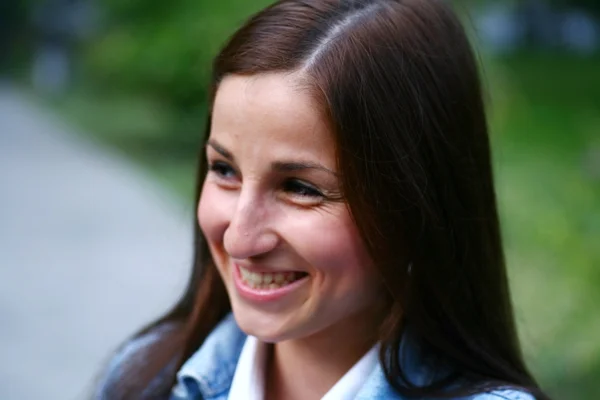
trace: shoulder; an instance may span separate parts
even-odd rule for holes
[[[176,328],[177,323],[164,323],[152,328],[148,331],[127,341],[115,351],[106,367],[99,378],[95,386],[95,390],[92,398],[95,400],[105,400],[120,398],[117,394],[123,390],[121,378],[130,371],[134,371],[139,367],[143,366],[152,347]]]
[[[361,390],[356,398],[358,400],[390,400],[392,399],[403,400],[404,398],[393,386],[388,379],[381,364],[379,364],[367,379]],[[464,395],[456,397],[451,397],[451,400],[536,400],[534,396],[528,393],[523,389],[515,387],[505,386],[494,388],[486,391],[476,392],[470,395]],[[421,368],[415,368],[415,364],[408,364],[413,366],[408,371],[411,381],[416,382],[417,385],[424,386],[430,383],[433,376],[431,369],[424,367],[420,364]],[[420,400],[439,400],[429,397],[421,397]]]

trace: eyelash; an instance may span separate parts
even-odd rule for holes
[[[226,176],[226,171],[235,174],[235,170],[230,166],[227,163],[219,161],[209,163],[209,170],[216,173],[221,178],[225,179],[229,179],[230,178]]]
[[[291,193],[296,196],[307,198],[323,198],[325,197],[323,193],[314,187],[297,179],[286,179],[283,184],[283,188],[285,192]],[[224,162],[220,161],[217,161],[209,163],[209,170],[217,174],[220,179],[230,179],[234,176],[227,175],[230,173],[236,175],[236,171],[231,166]]]
[[[326,197],[320,191],[313,187],[296,179],[289,179],[284,182],[284,190],[287,192],[293,192],[295,195],[303,197],[320,198]]]

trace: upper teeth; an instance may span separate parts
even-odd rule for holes
[[[270,284],[277,284],[278,286],[285,283],[286,284],[296,280],[297,276],[296,272],[286,272],[268,273],[254,272],[240,266],[239,269],[242,277],[244,281],[255,285]]]

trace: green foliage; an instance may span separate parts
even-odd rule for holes
[[[564,56],[520,55],[488,67],[492,93],[491,122],[496,160],[497,186],[512,286],[525,350],[533,368],[543,385],[558,399],[595,399],[600,387],[595,377],[600,370],[600,342],[596,339],[600,328],[600,315],[595,311],[600,301],[600,292],[596,289],[600,282],[600,248],[597,243],[600,233],[600,121],[596,106],[600,103],[600,59],[582,59]]]
[[[596,0],[561,0],[561,3],[568,6],[580,8],[586,10],[600,14],[600,3]]]
[[[108,0],[105,4],[107,8],[107,22],[103,34],[88,48],[86,71],[90,80],[105,88],[111,88],[148,95],[159,99],[171,107],[182,112],[190,112],[203,103],[206,96],[206,87],[209,80],[211,60],[231,32],[250,14],[268,2],[260,1],[228,0],[217,5],[211,1],[175,0],[168,2],[153,0]]]

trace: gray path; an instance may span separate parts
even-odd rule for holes
[[[86,398],[92,381],[111,350],[130,333],[165,310],[178,296],[187,278],[190,254],[190,226],[194,210],[186,209],[153,183],[149,177],[122,159],[79,139],[53,118],[35,107],[12,89],[0,86],[0,400],[58,399],[65,400]]]

